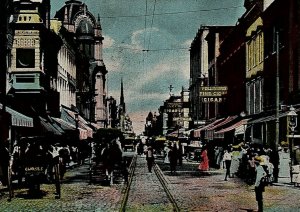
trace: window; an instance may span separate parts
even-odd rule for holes
[[[18,48],[20,49],[16,49],[16,67],[19,68],[34,68],[35,66],[35,50],[33,49],[24,49]]]
[[[16,83],[34,83],[35,80],[33,76],[18,76],[20,77],[16,77]]]

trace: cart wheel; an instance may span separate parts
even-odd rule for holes
[[[54,167],[55,184],[56,190],[56,194],[55,198],[58,199],[60,199],[61,195],[61,188],[60,179],[59,164],[56,164]]]
[[[12,184],[12,167],[10,166],[8,166],[8,178],[7,185],[9,192],[9,197],[8,201],[11,201],[12,197],[13,199],[14,194]]]

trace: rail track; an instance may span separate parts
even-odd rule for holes
[[[120,210],[118,211],[123,212],[127,211],[126,210],[126,207],[129,196],[129,194],[133,179],[137,162],[137,156],[134,156],[129,168],[129,177],[127,186],[124,189],[122,193],[123,193],[123,196]],[[161,170],[157,164],[156,163],[153,167],[154,172],[160,183],[169,200],[172,205],[173,209],[172,211],[174,211],[179,212],[180,210],[177,204],[175,199],[171,193],[167,186],[167,183]]]

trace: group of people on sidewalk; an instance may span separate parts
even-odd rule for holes
[[[254,145],[246,143],[241,143],[235,146],[230,145],[223,150],[225,151],[218,151],[218,156],[222,155],[220,162],[221,166],[219,167],[226,169],[225,177],[224,180],[227,181],[228,179],[236,176],[244,179],[247,184],[254,185],[255,194],[259,212],[263,211],[263,194],[266,185],[270,185],[278,180],[278,170],[274,167],[273,163],[279,163],[279,159],[270,148],[266,149],[259,145]],[[183,155],[175,141],[174,143],[168,143],[164,149],[164,163],[170,164],[171,175],[176,173],[176,166],[182,164],[182,157]],[[203,171],[209,171],[209,165],[210,163],[208,153],[208,148],[203,144],[200,155],[200,162],[198,166],[198,170]],[[152,173],[152,167],[154,163],[154,151],[152,146],[148,146],[144,153],[146,156],[148,171]],[[217,150],[221,149],[216,148]]]

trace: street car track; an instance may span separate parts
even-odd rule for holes
[[[127,186],[125,188],[122,193],[124,193],[122,201],[120,210],[118,211],[123,212],[125,211],[128,198],[130,189],[132,182],[133,177],[135,170],[137,158],[137,155],[135,155],[132,160],[128,171],[129,173]]]
[[[167,184],[162,172],[157,164],[156,163],[153,167],[154,172],[162,186],[166,194],[173,207],[173,211],[179,212],[180,210],[174,198],[169,190],[167,186]],[[135,155],[130,165],[129,170],[129,176],[128,183],[123,192],[123,197],[120,210],[118,211],[122,212],[125,212],[130,190],[131,185],[135,170],[137,158],[137,156]]]
[[[180,210],[174,198],[168,188],[164,177],[163,174],[160,169],[158,165],[156,164],[155,163],[154,168],[155,173],[164,189],[165,193],[166,191],[167,197],[168,197],[170,201],[173,206],[174,211],[179,212]]]

